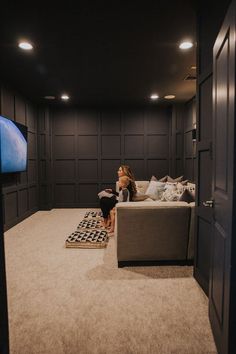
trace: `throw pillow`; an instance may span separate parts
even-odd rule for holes
[[[150,180],[151,181],[158,181],[156,177],[153,175]]]
[[[179,201],[184,201],[188,203],[190,203],[195,201],[195,197],[192,192],[191,192],[187,189],[185,189],[179,199]]]
[[[178,201],[180,197],[180,195],[177,190],[170,189],[166,189],[168,190],[165,190],[162,196],[161,201]]]
[[[172,177],[168,176],[167,177],[167,182],[171,182],[172,183],[177,182],[181,182],[183,180],[183,176],[178,177],[174,179]]]
[[[165,190],[169,189],[170,190],[176,190],[177,188],[177,183],[167,182],[165,184]]]
[[[150,181],[149,185],[145,193],[147,195],[151,198],[155,200],[161,199],[160,198],[160,194],[164,191],[165,183],[157,181]]]
[[[145,194],[146,188],[147,188],[147,184],[145,183],[142,182],[144,181],[135,181],[135,186],[136,184],[137,191],[143,194]]]

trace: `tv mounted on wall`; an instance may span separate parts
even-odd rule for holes
[[[27,128],[26,126],[16,122],[8,119],[0,115],[0,173],[8,173],[25,171],[27,168]]]

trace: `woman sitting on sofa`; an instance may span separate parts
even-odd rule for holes
[[[106,189],[105,191],[112,194],[112,197],[102,197],[100,200],[100,207],[102,211],[103,215],[104,222],[104,226],[107,227],[110,225],[110,212],[114,207],[117,202],[117,197],[119,193],[112,189]],[[137,192],[136,186],[135,183],[134,175],[131,169],[128,165],[121,165],[118,170],[117,173],[119,178],[123,176],[128,176],[130,181],[127,187],[128,190],[130,195],[130,201],[132,201],[133,197]]]

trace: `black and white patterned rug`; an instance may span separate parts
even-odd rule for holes
[[[72,232],[67,238],[65,244],[67,248],[103,248],[107,247],[108,241],[109,239],[108,234],[104,227],[102,223],[102,216],[101,212],[88,211],[86,212],[83,220],[79,224],[76,231]]]
[[[107,246],[108,240],[108,235],[106,231],[104,230],[87,230],[81,231],[83,230],[78,230],[74,232],[67,238],[66,243],[66,247],[71,248],[104,248]]]

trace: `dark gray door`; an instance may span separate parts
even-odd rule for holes
[[[235,253],[233,253],[234,235],[235,230],[234,223],[234,176],[235,134],[235,41],[236,23],[235,19],[236,11],[235,2],[234,0],[229,8],[222,26],[215,43],[213,53],[213,171],[212,196],[213,201],[212,242],[209,295],[209,313],[211,325],[219,353],[235,353],[234,340],[235,333],[231,330],[235,324],[234,316],[235,304],[232,291],[235,279],[233,278],[235,271],[233,265]]]

